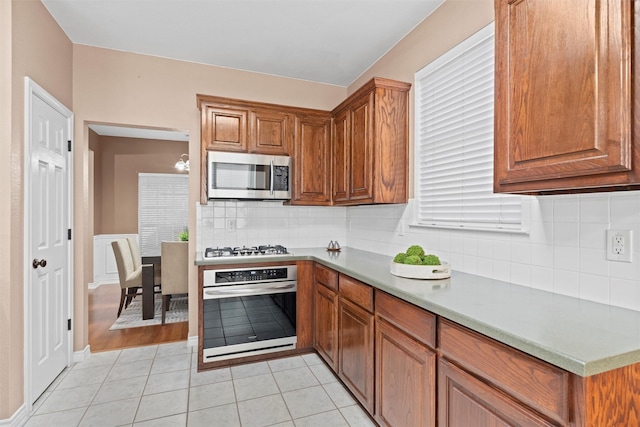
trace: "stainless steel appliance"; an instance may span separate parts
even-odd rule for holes
[[[238,247],[218,247],[214,248],[210,247],[206,248],[203,254],[203,257],[208,259],[212,258],[231,257],[249,257],[253,256],[260,257],[267,257],[271,255],[289,255],[287,248],[281,245],[262,245],[249,247],[243,246],[242,248]]]
[[[203,319],[203,363],[291,349],[296,349],[296,312],[297,266],[293,265],[209,270],[203,271]]]
[[[208,198],[213,199],[262,199],[287,200],[291,198],[291,160],[289,156],[262,155],[258,154],[208,151]]]

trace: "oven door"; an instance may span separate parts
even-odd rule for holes
[[[296,335],[296,296],[297,284],[294,280],[280,282],[256,283],[211,287],[203,287],[203,362],[209,362],[285,350],[295,349],[297,340]]]

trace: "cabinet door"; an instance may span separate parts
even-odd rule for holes
[[[436,412],[435,408],[436,384],[435,370],[436,366],[436,356],[434,352],[424,345],[383,320],[377,320],[376,325],[375,341],[376,355],[376,380],[375,419],[381,426],[398,427],[410,426],[421,427],[434,427],[436,423]]]
[[[632,87],[631,58],[633,1],[600,1],[568,0],[558,1],[536,0],[496,0],[496,17],[495,188],[496,192],[519,192],[615,185],[628,182],[632,165]]]
[[[332,201],[337,204],[348,201],[349,193],[348,181],[349,159],[349,110],[345,109],[335,115],[332,121],[332,158],[333,162],[332,171]]]
[[[440,359],[438,367],[438,423],[439,427],[497,427],[520,426],[524,427],[557,426],[562,425],[552,423],[493,388],[489,385],[477,379],[444,359]]]
[[[332,367],[334,371],[337,371],[338,364],[337,360],[338,356],[338,297],[336,292],[316,282],[315,286],[314,303],[314,346],[320,355]]]
[[[254,110],[250,112],[250,125],[249,152],[265,154],[284,155],[289,154],[292,137],[293,127],[293,119],[291,115],[275,111]]]
[[[344,298],[340,298],[339,311],[339,366],[338,373],[340,377],[363,406],[373,413],[374,403],[373,377],[374,373],[373,359],[374,353],[374,316],[365,310]]]
[[[373,200],[373,191],[372,172],[374,168],[373,147],[373,101],[374,93],[372,92],[355,101],[351,108],[350,115],[350,128],[349,159],[350,159],[348,172],[349,180],[349,200],[364,203]]]
[[[331,200],[330,193],[330,122],[329,117],[297,116],[295,122],[294,165],[294,182],[292,204],[323,205],[329,205]]]
[[[208,105],[202,105],[202,121],[201,125],[202,131],[201,135],[203,152],[207,150],[234,151],[247,151],[247,123],[248,111],[243,109],[221,108]]]

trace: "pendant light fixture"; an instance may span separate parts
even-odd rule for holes
[[[181,171],[189,171],[189,158],[188,154],[181,154],[179,160],[175,163],[175,168]]]

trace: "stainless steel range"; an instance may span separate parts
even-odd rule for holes
[[[293,265],[207,270],[203,271],[203,308],[202,312],[203,332],[203,362],[208,362],[292,349],[296,349],[296,312],[297,266]],[[245,255],[239,254],[229,256],[250,256],[261,257],[266,255]]]
[[[204,252],[203,257],[207,259],[215,258],[234,257],[248,257],[252,256],[261,257],[277,255],[285,255],[290,254],[287,249],[287,248],[281,245],[262,245],[258,246],[246,247],[247,246],[239,247],[218,247],[214,248],[210,247],[206,248]]]

